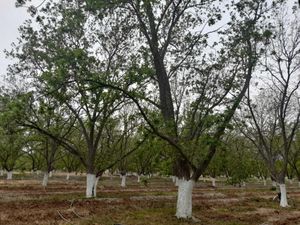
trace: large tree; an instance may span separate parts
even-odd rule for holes
[[[130,57],[132,64],[131,70],[122,77],[128,81],[126,86],[116,83],[107,83],[90,79],[91,82],[96,83],[101,87],[108,87],[120,91],[135,102],[142,113],[152,132],[169,143],[173,147],[174,174],[180,179],[176,217],[181,218],[192,218],[192,191],[194,184],[206,169],[215,153],[219,142],[234,113],[247,90],[258,56],[258,45],[269,32],[263,32],[259,25],[264,19],[264,14],[269,6],[266,1],[240,1],[231,5],[223,12],[214,1],[176,0],[161,1],[135,0],[108,2],[104,1],[86,0],[87,9],[99,16],[99,24],[130,16],[126,24],[120,27],[118,32],[130,29],[131,33],[128,45],[132,46]],[[224,13],[231,13],[230,22],[222,28],[218,22]],[[141,88],[141,80],[148,80],[148,88]],[[216,29],[221,37],[217,42],[213,42]],[[151,113],[154,109],[160,111],[160,116],[156,117]]]

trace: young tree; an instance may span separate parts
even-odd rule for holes
[[[67,171],[66,181],[70,179],[70,174],[73,172],[78,172],[81,166],[81,163],[79,159],[74,155],[66,151],[63,154],[63,155],[60,160],[62,165],[61,164],[62,169],[68,170]]]
[[[149,175],[156,171],[158,172],[162,172],[162,171],[158,169],[158,167],[159,161],[163,161],[163,159],[160,154],[164,146],[158,138],[154,136],[150,136],[140,148],[140,149],[133,154],[129,159],[135,172],[137,173],[138,177],[138,183],[139,183],[141,179],[139,179],[143,176]]]

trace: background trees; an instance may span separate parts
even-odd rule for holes
[[[0,161],[2,168],[7,171],[7,179],[12,179],[13,171],[17,165],[17,160],[24,154],[23,150],[26,144],[26,132],[18,125],[17,120],[19,115],[18,106],[18,102],[13,100],[17,99],[17,101],[22,101],[23,95],[16,92],[6,93],[0,92],[0,137],[1,135],[0,144]]]

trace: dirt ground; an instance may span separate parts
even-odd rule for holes
[[[177,189],[169,178],[150,178],[148,186],[138,184],[135,177],[128,177],[127,188],[120,188],[120,177],[102,178],[99,183],[97,193],[97,198],[91,199],[85,199],[85,176],[72,176],[67,182],[62,174],[56,174],[50,179],[47,189],[41,186],[41,175],[17,176],[15,180],[7,181],[4,177],[0,177],[0,225],[129,225],[185,225],[190,224],[215,225],[300,225],[300,189],[297,184],[288,184],[288,194],[290,207],[285,209],[280,208],[278,202],[271,200],[277,192],[270,190],[271,184],[264,186],[260,183],[252,181],[244,187],[235,187],[219,182],[216,188],[210,187],[210,182],[199,181],[193,191],[193,220],[187,221],[175,219],[176,195]]]

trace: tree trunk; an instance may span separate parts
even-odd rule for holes
[[[266,179],[263,179],[263,185],[266,186],[267,184]]]
[[[92,196],[96,197],[97,195],[97,187],[100,177],[101,176],[96,177],[95,180],[93,189],[93,193],[94,195]]]
[[[49,173],[49,174],[50,179],[53,175],[53,172],[51,170]]]
[[[285,184],[279,184],[280,190],[280,195],[281,193],[280,200],[280,206],[283,207],[288,207],[287,197],[286,186]]]
[[[272,181],[272,187],[275,188],[277,187],[277,185],[276,181]]]
[[[141,180],[141,176],[139,174],[137,177],[137,181],[139,184]]]
[[[215,187],[216,187],[216,179],[214,178],[211,179],[212,183],[212,186]]]
[[[95,174],[89,174],[88,172],[87,177],[86,192],[86,197],[88,198],[95,197],[94,192],[94,186],[96,181],[96,177]]]
[[[13,175],[13,171],[7,171],[7,180],[12,180]]]
[[[45,171],[42,183],[43,188],[44,187],[46,187],[48,183],[49,174],[50,173],[46,172]]]
[[[126,173],[125,175],[121,175],[121,186],[122,188],[126,187]]]
[[[70,178],[70,173],[68,171],[66,178],[66,180],[69,180]]]
[[[177,204],[176,217],[178,218],[187,219],[192,218],[192,192],[195,182],[192,180],[179,179],[178,182],[178,195]]]
[[[176,177],[175,176],[171,176],[173,184],[174,183],[176,182]]]

